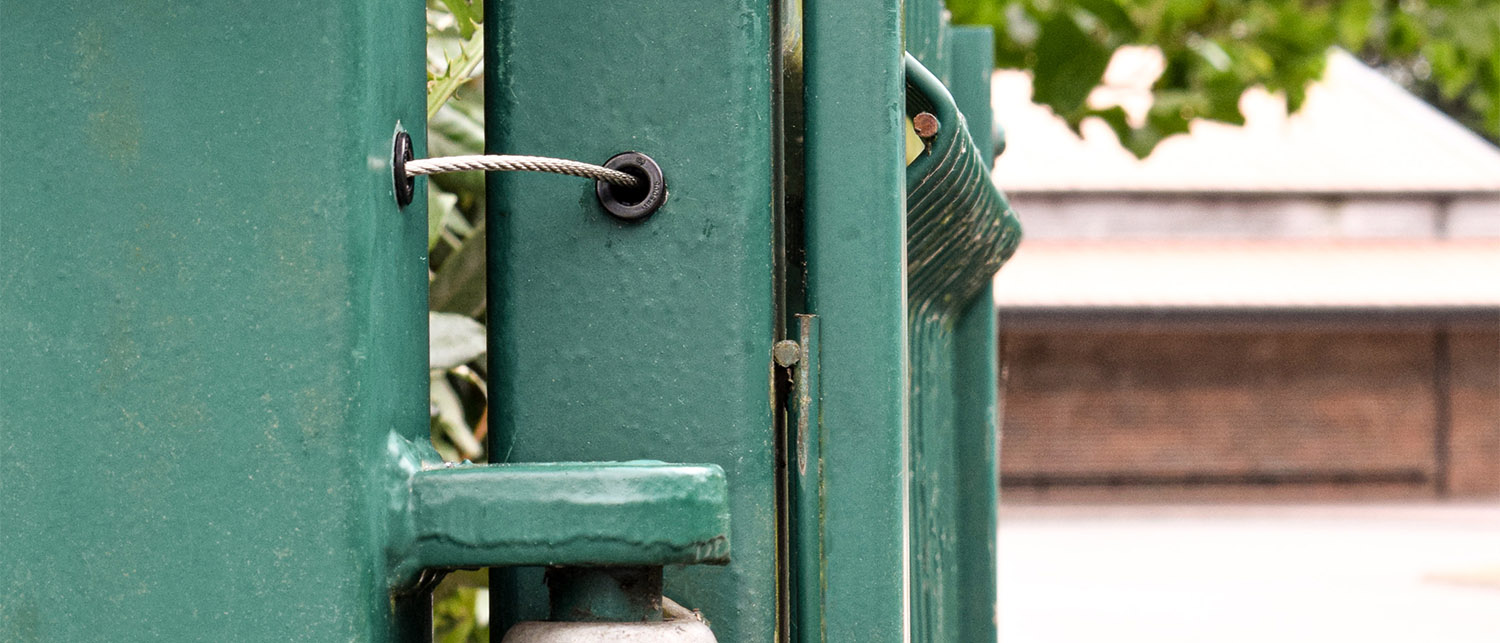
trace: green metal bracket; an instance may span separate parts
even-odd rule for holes
[[[408,586],[417,581],[420,570],[470,567],[553,566],[660,566],[672,564],[727,563],[729,559],[729,492],[722,469],[716,465],[685,465],[646,461],[627,462],[464,465],[416,471],[410,476],[404,503],[395,503],[397,544],[392,546],[394,581]]]

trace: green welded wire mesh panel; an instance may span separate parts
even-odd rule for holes
[[[959,524],[956,529],[960,564],[956,581],[960,641],[994,641],[997,637],[997,562],[999,431],[998,332],[992,285],[986,283],[956,319],[954,364],[955,431]],[[951,31],[952,58],[950,87],[956,104],[968,120],[970,137],[983,155],[993,149],[990,80],[993,67],[993,34],[989,27],[954,27]]]
[[[907,114],[936,114],[940,129],[908,169],[907,204],[911,378],[912,636],[917,641],[992,640],[996,638],[995,544],[997,487],[996,380],[996,339],[990,279],[1014,250],[1021,230],[1006,200],[990,181],[990,112],[988,104],[991,45],[988,30],[952,28],[930,15],[941,8],[938,2],[908,4],[907,40],[914,52],[936,66],[930,71],[914,58],[908,59]]]

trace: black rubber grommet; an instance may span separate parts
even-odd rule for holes
[[[414,159],[414,155],[411,137],[405,132],[398,132],[395,138],[393,156],[393,170],[394,192],[398,206],[403,207],[413,202],[415,177],[406,176],[406,163]]]
[[[604,181],[596,181],[596,195],[602,207],[616,218],[629,221],[641,220],[651,215],[665,203],[668,197],[665,181],[660,168],[654,160],[645,154],[629,151],[614,156],[605,163],[604,167],[624,172],[636,177],[640,182],[637,186],[631,187],[618,186]]]

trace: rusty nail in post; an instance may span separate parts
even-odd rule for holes
[[[939,131],[940,124],[937,118],[933,114],[926,112],[922,112],[913,117],[913,124],[915,131],[920,138],[927,139],[934,137]]]
[[[784,367],[791,367],[799,362],[801,350],[799,345],[796,341],[790,340],[783,340],[773,345],[773,358],[778,365]]]

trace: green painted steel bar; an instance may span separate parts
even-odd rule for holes
[[[387,439],[427,441],[426,228],[421,208],[396,208],[389,160],[396,128],[409,129],[423,154],[424,38],[421,3],[399,0],[302,3],[163,0],[155,3],[5,2],[0,24],[0,141],[4,141],[0,266],[0,615],[0,641],[418,641],[430,612],[421,598],[392,600],[383,553],[392,468]]]
[[[444,467],[416,472],[410,480],[410,500],[396,518],[402,522],[395,531],[408,537],[392,544],[406,577],[423,568],[541,565],[600,566],[659,566],[673,564],[726,563],[729,559],[729,520],[728,493],[722,469],[714,465],[698,466],[645,462],[614,463],[547,463]]]
[[[906,53],[910,54],[943,83],[947,84],[950,80],[949,74],[951,61],[951,33],[943,0],[907,0],[904,4],[903,40]]]
[[[806,625],[803,641],[903,641],[908,637],[906,421],[907,374],[903,104],[903,72],[901,54],[901,2],[889,0],[857,6],[831,0],[807,0],[803,3],[805,146],[805,230],[808,312],[819,316],[818,417],[822,448],[822,572],[819,578],[798,577],[798,583],[818,587],[823,630],[814,638]]]
[[[958,574],[956,583],[958,631],[955,641],[994,641],[998,638],[997,543],[999,487],[998,334],[992,284],[986,284],[956,319],[954,338],[957,349],[954,356],[956,481]],[[990,80],[993,69],[993,33],[989,27],[954,27],[951,31],[951,93],[969,125],[968,132],[984,159],[991,159],[993,123]]]
[[[795,369],[793,393],[789,406],[788,474],[790,478],[789,513],[791,524],[788,573],[794,582],[789,583],[791,592],[790,637],[792,641],[821,641],[827,639],[823,613],[827,556],[823,518],[826,512],[823,453],[825,440],[819,419],[819,362],[820,352],[818,318],[812,315],[797,315],[797,340],[800,351]]]
[[[777,530],[771,348],[776,338],[772,258],[771,8],[768,3],[686,3],[670,0],[629,3],[589,3],[515,0],[486,3],[487,144],[491,153],[539,154],[598,163],[628,149],[651,155],[664,171],[670,197],[657,213],[635,224],[615,220],[599,208],[592,184],[568,177],[516,174],[490,175],[488,207],[492,453],[511,462],[647,459],[718,464],[728,483],[734,557],[728,566],[669,567],[664,580],[667,597],[704,612],[720,641],[772,641],[776,631]],[[546,618],[548,593],[539,569],[492,570],[492,598],[499,631],[512,621]]]

